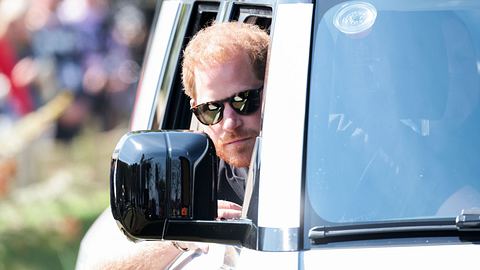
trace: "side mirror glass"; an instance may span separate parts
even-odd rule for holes
[[[165,234],[170,221],[190,221],[195,220],[214,221],[217,215],[216,185],[218,176],[217,159],[213,143],[206,134],[200,132],[186,131],[139,131],[127,133],[119,142],[112,156],[110,181],[111,187],[111,207],[113,215],[120,227],[132,239],[165,239]]]

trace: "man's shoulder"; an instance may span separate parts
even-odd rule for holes
[[[247,167],[235,167],[229,164],[223,160],[219,158],[219,167],[218,165],[219,171],[219,175],[220,175],[225,178],[230,178],[234,177],[240,180],[245,180],[247,177],[249,168]]]
[[[243,200],[245,189],[245,181],[247,177],[248,173],[248,168],[237,168],[230,165],[224,161],[220,159],[219,166],[219,171],[217,191],[218,191],[218,199],[230,201],[241,205],[243,204]]]

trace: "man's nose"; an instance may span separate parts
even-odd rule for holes
[[[223,119],[222,126],[224,130],[228,131],[232,131],[239,127],[242,123],[241,117],[231,108],[230,104],[225,104],[225,106],[223,114]]]

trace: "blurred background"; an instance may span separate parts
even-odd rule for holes
[[[133,105],[144,53],[155,8],[155,0],[0,0],[0,269],[74,269],[77,254],[81,238],[95,219],[109,205],[109,161],[116,143],[128,129],[130,115]]]

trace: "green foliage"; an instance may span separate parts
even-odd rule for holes
[[[58,230],[58,228],[40,228],[36,227],[30,228],[25,228],[3,232],[0,238],[0,269],[17,269],[21,270],[38,269],[74,269],[81,237],[97,216],[97,213],[89,217],[83,217],[79,219],[72,219],[78,222],[79,230],[75,231],[73,235],[68,235],[66,231]]]
[[[0,270],[74,269],[81,239],[95,219],[109,205],[109,174],[110,156],[117,141],[126,130],[121,129],[105,133],[98,133],[92,130],[87,130],[70,144],[66,145],[59,143],[45,143],[39,142],[27,152],[34,157],[29,160],[28,166],[20,163],[18,169],[32,168],[32,159],[35,164],[33,174],[37,177],[26,184],[13,186],[6,198],[0,198]]]

